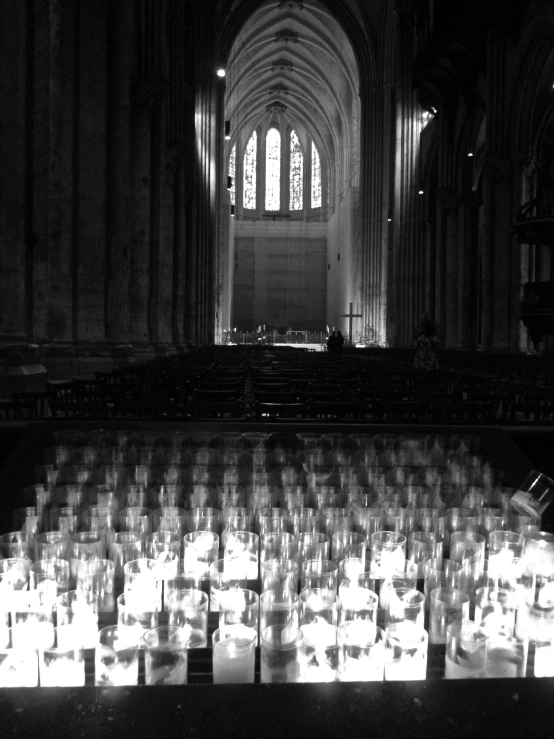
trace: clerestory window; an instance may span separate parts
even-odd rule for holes
[[[237,193],[240,203],[242,190],[242,208],[248,210],[262,210],[269,213],[288,211],[301,215],[306,208],[311,209],[321,208],[323,200],[322,175],[321,159],[315,143],[308,135],[304,135],[303,143],[297,131],[291,128],[282,132],[276,125],[270,125],[265,137],[259,138],[259,129],[253,131],[247,142],[242,160],[237,159],[237,144],[233,145],[229,157],[228,172],[233,178],[233,188],[231,192],[231,203],[235,203]],[[235,193],[235,181],[238,189]]]

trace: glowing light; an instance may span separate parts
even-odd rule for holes
[[[218,77],[222,78],[226,76],[226,72],[225,69],[220,67],[220,68],[217,69],[216,73]]]

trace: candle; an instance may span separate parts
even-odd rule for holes
[[[333,682],[338,678],[339,658],[339,648],[336,627],[316,617],[314,621],[308,624],[301,624],[301,629],[304,639],[302,647],[303,666],[301,681],[306,682]]]
[[[215,684],[232,683],[253,683],[255,671],[255,636],[236,636],[232,637],[224,633],[221,640],[219,628],[213,635],[213,679]]]

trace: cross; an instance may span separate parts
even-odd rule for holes
[[[350,302],[349,314],[341,314],[341,317],[345,317],[349,318],[349,341],[351,346],[353,342],[352,339],[352,319],[358,317],[362,317],[364,314],[353,314],[353,304],[354,303]]]

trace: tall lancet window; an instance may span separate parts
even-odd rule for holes
[[[296,132],[293,129],[290,134],[290,210],[302,210],[303,206],[303,152]]]
[[[312,140],[311,147],[311,208],[320,208],[322,204],[321,167],[320,157],[314,142]]]
[[[256,175],[257,169],[257,132],[253,131],[247,145],[244,157],[243,170],[243,208],[256,209],[256,195],[257,179]]]
[[[236,143],[232,148],[229,158],[229,162],[228,173],[232,178],[232,187],[230,193],[230,203],[235,205],[236,191],[236,176],[235,178],[236,170]]]
[[[281,137],[280,133],[277,129],[272,127],[269,130],[266,137],[266,168],[265,209],[268,211],[276,211],[280,210],[280,179],[281,157]]]

